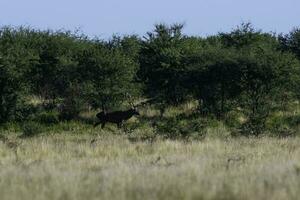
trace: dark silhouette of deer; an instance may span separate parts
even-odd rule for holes
[[[100,124],[101,124],[101,128],[105,128],[104,127],[107,122],[118,124],[117,125],[119,129],[121,127],[123,122],[129,119],[133,116],[135,115],[139,115],[139,114],[135,108],[131,108],[131,109],[124,111],[118,111],[107,113],[103,112],[103,111],[98,113],[96,116],[99,120],[98,122],[94,124],[94,128],[95,127]]]

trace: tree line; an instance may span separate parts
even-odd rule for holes
[[[265,121],[272,112],[285,110],[288,103],[297,101],[299,97],[300,65],[300,28],[295,28],[287,34],[266,33],[256,29],[249,23],[244,23],[229,32],[222,32],[208,37],[190,36],[183,34],[183,24],[168,25],[164,24],[155,25],[154,30],[141,37],[135,35],[115,36],[108,40],[102,40],[98,38],[91,39],[85,35],[66,31],[37,30],[25,27],[11,28],[13,27],[0,27],[0,124],[9,121],[24,121],[31,115],[42,110],[52,111],[59,108],[60,120],[69,120],[77,117],[81,111],[88,108],[93,109],[110,110],[118,107],[130,99],[137,99],[146,98],[163,113],[166,107],[170,105],[177,105],[192,100],[197,100],[199,104],[198,112],[199,116],[212,116],[220,120],[224,120],[227,113],[237,110],[248,120],[242,126],[253,134],[259,134],[265,125]],[[42,107],[33,106],[29,103],[31,96],[39,96],[43,101]]]

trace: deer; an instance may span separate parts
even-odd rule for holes
[[[154,98],[146,99],[141,101],[137,104],[135,105],[130,94],[127,93],[125,94],[128,99],[128,102],[131,107],[129,110],[122,111],[118,111],[107,113],[104,104],[102,104],[102,111],[96,114],[96,118],[97,117],[99,121],[94,124],[94,127],[99,126],[97,125],[101,124],[101,128],[104,128],[106,123],[108,122],[116,124],[118,128],[121,128],[124,121],[128,120],[129,119],[135,115],[139,116],[140,115],[137,109],[140,106],[144,106],[150,103],[154,100]]]
[[[98,122],[94,124],[94,127],[99,126],[97,125],[101,124],[101,128],[104,128],[106,123],[108,122],[116,124],[117,124],[118,129],[119,127],[120,129],[123,123],[123,122],[129,119],[133,116],[136,115],[140,115],[138,111],[134,108],[131,108],[131,109],[124,111],[118,111],[107,113],[106,113],[103,111],[96,114],[96,116],[99,120]]]
[[[105,109],[105,107],[103,103],[102,105],[102,109],[103,111],[96,114],[96,118],[97,117],[99,121],[94,124],[94,127],[99,126],[97,125],[101,124],[101,128],[104,128],[106,123],[108,122],[116,124],[117,124],[118,129],[119,127],[120,129],[123,123],[123,122],[129,119],[133,116],[136,115],[140,115],[138,111],[137,110],[137,105],[134,105],[133,102],[132,98],[130,94],[127,93],[125,94],[128,99],[128,103],[129,103],[131,107],[129,110],[121,111],[116,111],[107,113]]]

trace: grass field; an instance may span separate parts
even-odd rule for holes
[[[149,141],[135,140],[122,133],[115,134],[107,133],[98,129],[85,131],[75,128],[69,132],[55,132],[24,139],[18,138],[16,134],[3,133],[7,139],[0,141],[0,200],[7,200],[50,200],[59,199],[63,200],[102,199],[226,199],[262,199],[300,199],[300,137],[292,137],[283,139],[266,137],[258,138],[238,138],[224,137],[223,139],[210,137],[197,141],[168,140],[160,139]]]

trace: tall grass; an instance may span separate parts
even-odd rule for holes
[[[97,128],[94,132],[84,132],[83,129],[79,129],[70,134],[68,132],[54,133],[23,139],[19,138],[14,134],[7,135],[5,140],[0,141],[0,198],[4,200],[8,199],[37,200],[70,199],[74,200],[91,199],[241,199],[298,199],[300,195],[300,137],[282,139],[274,138],[227,138],[221,139],[209,137],[201,141],[190,141],[157,139],[153,141],[132,141],[128,135],[123,134],[113,135]]]
[[[105,129],[92,127],[95,113],[91,112],[83,113],[79,121],[55,122],[49,116],[44,114],[38,117],[43,123],[30,122],[26,124],[9,123],[0,127],[0,200],[36,200],[127,199],[229,199],[255,199],[259,200],[272,199],[299,199],[300,193],[300,137],[295,136],[279,137],[268,136],[254,137],[233,137],[226,124],[213,119],[195,118],[193,112],[197,105],[192,103],[184,105],[179,108],[169,108],[163,116],[159,118],[159,112],[153,108],[141,110],[142,115],[138,118],[133,118],[126,123],[122,129],[118,129],[115,125],[108,124]],[[290,121],[290,113],[283,114],[278,113],[268,122],[269,130],[278,129],[285,123],[287,127],[298,126],[298,118],[293,117]],[[180,137],[165,137],[174,134]],[[185,137],[185,132],[190,137]]]

